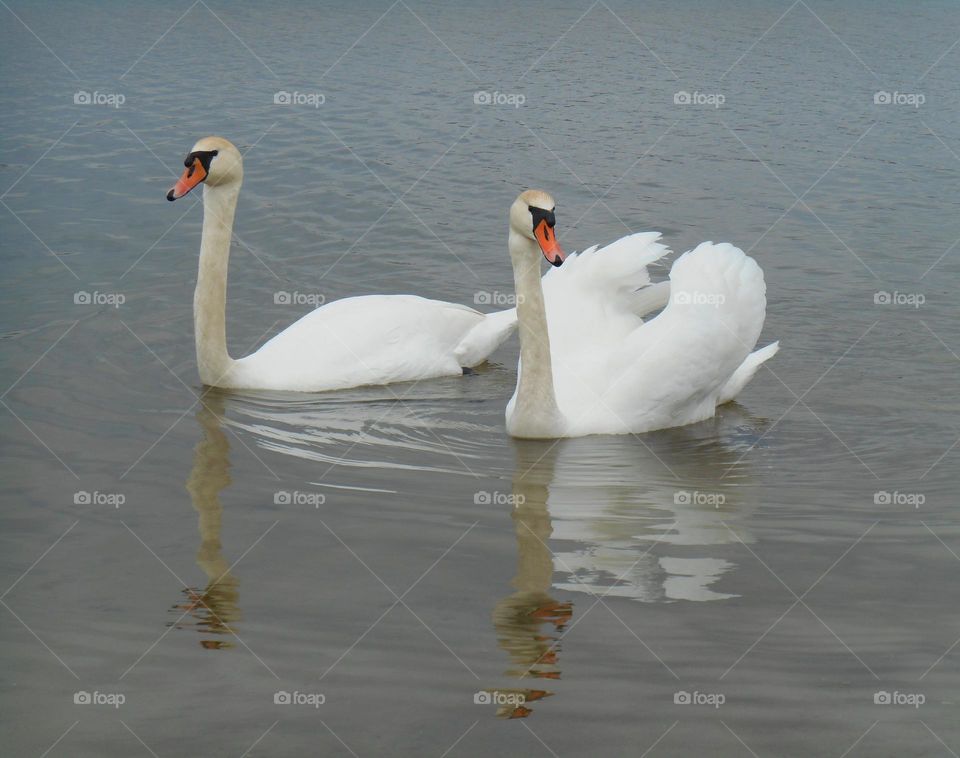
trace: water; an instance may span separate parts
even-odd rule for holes
[[[955,317],[960,228],[955,206],[960,130],[956,123],[959,13],[954,3],[758,3],[374,4],[9,4],[2,29],[3,344],[4,430],[2,743],[4,755],[597,755],[946,755],[960,752],[956,485],[960,324]],[[462,302],[511,292],[505,211],[520,188],[540,185],[558,197],[559,236],[570,250],[654,227],[677,252],[708,238],[748,247],[766,271],[770,302],[762,342],[780,338],[784,349],[739,399],[708,423],[641,436],[532,443],[507,439],[501,413],[515,381],[516,341],[470,377],[320,395],[199,393],[190,310],[202,213],[191,198],[171,205],[163,197],[192,142],[214,132],[248,149],[230,277],[228,328],[232,352],[244,354],[306,310],[273,301],[278,290],[327,297],[410,291]],[[277,91],[324,94],[320,107],[273,105]],[[79,91],[125,97],[121,107],[73,104]],[[122,306],[74,304],[77,292],[124,296]],[[880,91],[924,96],[923,105],[873,103]],[[74,704],[80,690],[124,702],[119,706]],[[674,104],[676,92],[718,99],[722,106]],[[526,101],[478,106],[473,95],[485,91]],[[290,692],[322,706],[274,704],[275,692]],[[876,692],[918,702],[875,705]],[[899,304],[874,303],[879,292],[898,293]],[[499,702],[473,702],[493,690]]]

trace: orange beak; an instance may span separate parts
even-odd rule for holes
[[[202,163],[199,159],[194,159],[191,165],[185,169],[183,173],[172,189],[166,195],[168,201],[173,201],[184,196],[200,183],[207,177],[207,173]]]
[[[548,225],[546,220],[541,220],[534,229],[534,233],[543,254],[547,261],[554,266],[560,266],[567,257],[560,246],[553,228]]]

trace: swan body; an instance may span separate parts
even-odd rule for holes
[[[341,299],[318,308],[304,316],[250,355],[234,362],[225,380],[232,386],[304,391],[331,390],[367,385],[377,385],[462,374],[462,366],[472,367],[481,363],[500,343],[490,339],[482,348],[470,352],[470,334],[485,323],[485,315],[469,307],[407,295],[373,295]]]
[[[242,179],[242,157],[234,145],[221,137],[206,137],[196,143],[184,163],[186,170],[166,198],[176,200],[203,182],[204,217],[198,277],[194,300],[194,320],[198,366],[201,379],[207,385],[233,389],[323,391],[463,374],[461,368],[479,365],[508,337],[517,324],[514,311],[486,314],[465,306],[408,295],[379,295],[347,298],[328,303],[307,314],[245,358],[232,359],[227,351],[225,320],[227,271],[233,222]]]
[[[573,437],[594,434],[640,433],[697,422],[714,416],[716,406],[733,399],[750,380],[760,365],[778,351],[778,342],[752,353],[765,317],[765,283],[758,263],[732,245],[706,242],[674,261],[668,282],[651,285],[646,267],[668,253],[656,233],[633,234],[609,245],[570,256],[540,281],[538,239],[531,231],[531,208],[553,208],[553,199],[544,193],[533,191],[522,194],[511,210],[510,250],[517,289],[521,351],[517,388],[506,409],[507,430],[514,437]],[[643,316],[662,306],[658,315],[645,323]]]

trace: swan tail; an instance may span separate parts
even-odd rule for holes
[[[511,335],[517,324],[517,317],[516,308],[488,314],[475,326],[466,333],[453,352],[455,356],[461,366],[471,368],[481,364]]]
[[[720,405],[732,401],[745,387],[753,377],[760,366],[775,355],[779,350],[779,340],[751,353],[747,357],[722,388],[718,397],[717,404]]]

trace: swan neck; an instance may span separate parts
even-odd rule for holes
[[[220,492],[230,485],[231,481],[228,439],[219,419],[225,410],[222,397],[211,393],[201,406],[196,416],[204,432],[203,439],[198,443],[194,451],[193,467],[186,484],[193,506],[198,514],[198,525],[201,542],[197,555],[197,561],[211,582],[219,583],[222,579],[229,578],[229,567],[222,553],[221,532],[223,506],[220,499]]]
[[[536,243],[510,230],[509,246],[514,273],[520,344],[521,366],[517,388],[513,426],[524,436],[556,436],[561,419],[555,397],[549,334],[540,270],[540,252]]]
[[[512,584],[520,591],[533,594],[548,594],[552,586],[553,556],[548,546],[553,532],[548,506],[549,486],[552,480],[552,449],[542,450],[544,443],[525,441],[519,444],[536,447],[519,452],[513,480],[514,508],[512,514],[518,551],[517,572]]]
[[[213,386],[224,386],[233,363],[228,352],[226,338],[226,307],[227,277],[233,222],[240,187],[219,187],[205,186],[203,198],[204,212],[198,275],[194,299],[194,318],[196,349],[199,373],[202,383]]]

